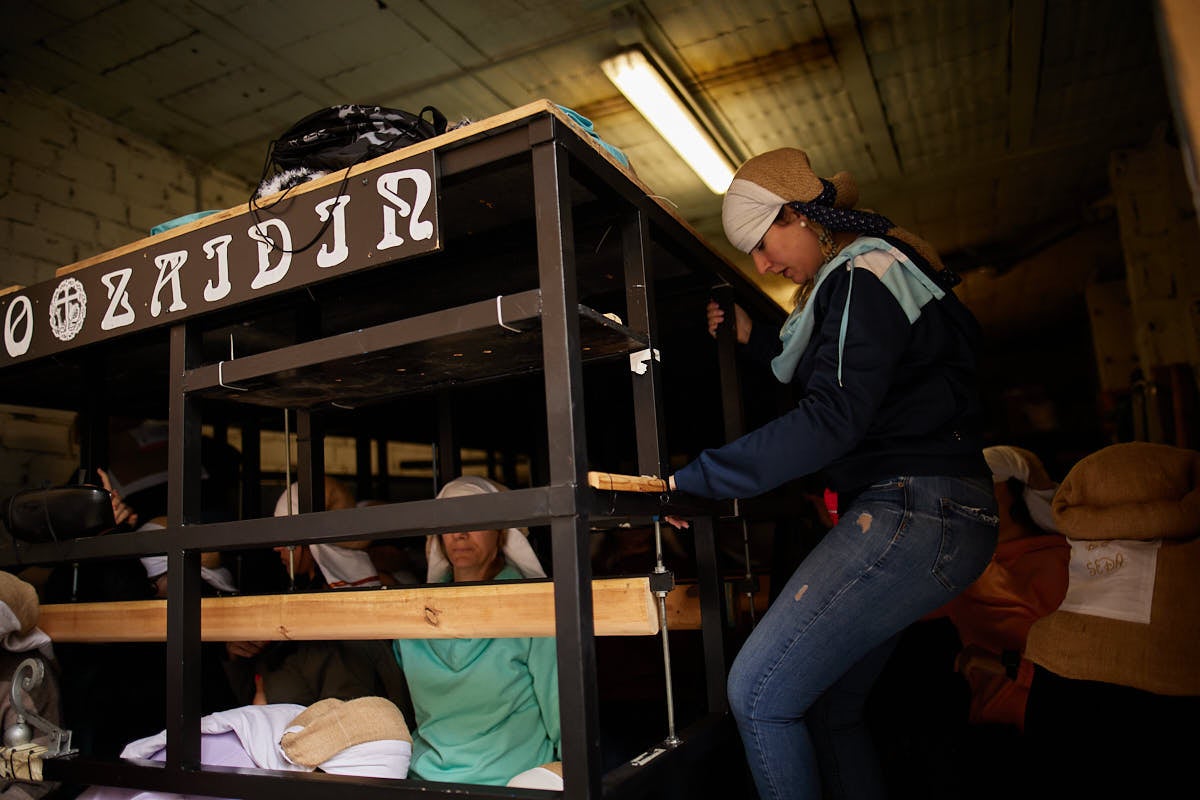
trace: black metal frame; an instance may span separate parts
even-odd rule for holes
[[[207,397],[221,396],[225,384],[253,387],[256,379],[294,366],[318,364],[366,348],[383,351],[428,337],[495,326],[494,312],[476,304],[385,324],[357,334],[320,338],[268,354],[225,362],[223,371],[200,362],[199,318],[176,323],[170,330],[169,490],[167,530],[20,547],[14,563],[44,563],[167,552],[170,572],[167,633],[167,763],[102,761],[88,758],[54,759],[45,764],[46,779],[219,796],[302,800],[346,792],[354,799],[444,796],[527,798],[556,796],[542,791],[350,778],[324,774],[290,774],[201,766],[199,730],[201,551],[400,535],[511,525],[549,525],[552,543],[561,718],[565,789],[561,796],[582,799],[631,793],[644,785],[648,774],[672,763],[684,749],[707,746],[715,726],[726,723],[723,599],[713,524],[725,505],[692,503],[688,499],[606,494],[588,489],[584,423],[581,319],[576,278],[570,179],[575,178],[618,198],[627,208],[620,226],[628,323],[619,329],[628,350],[655,348],[656,327],[651,238],[657,233],[686,254],[715,284],[734,285],[754,304],[763,296],[555,114],[544,111],[438,150],[443,178],[525,154],[532,159],[538,288],[503,298],[505,319],[540,321],[542,368],[546,398],[549,485],[445,502],[426,500],[338,511],[334,535],[315,487],[324,471],[321,415],[303,407],[296,412],[300,516],[200,524],[201,406]],[[693,517],[702,609],[708,714],[680,734],[681,744],[643,767],[627,764],[604,775],[601,768],[596,663],[588,540],[595,521],[654,518],[668,508]],[[667,473],[660,364],[651,357],[643,374],[633,376],[638,468],[646,475]],[[443,414],[440,470],[454,470],[444,451],[455,449],[447,412]],[[723,396],[736,405],[736,378],[726,346]],[[91,456],[100,436],[85,438]],[[257,477],[257,461],[246,481]]]

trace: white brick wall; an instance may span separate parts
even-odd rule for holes
[[[40,91],[0,77],[0,289],[14,284],[27,285],[52,279],[58,268],[146,237],[155,224],[202,209],[224,209],[245,200],[251,188],[233,176],[205,168],[100,117]],[[78,461],[78,449],[67,439],[73,414],[0,406],[0,499],[21,488],[66,482]]]
[[[30,284],[54,278],[55,269],[146,237],[155,224],[199,210],[228,208],[245,200],[251,187],[234,176],[207,168],[74,105],[10,79],[0,77],[0,287]]]
[[[11,405],[0,405],[0,500],[21,489],[61,484],[69,480],[78,465],[79,453],[73,430],[74,413],[56,410],[43,410]]]

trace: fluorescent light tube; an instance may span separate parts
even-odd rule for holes
[[[733,178],[733,170],[727,161],[658,71],[639,50],[630,50],[601,62],[601,67],[605,74],[700,178],[713,193],[724,194]]]

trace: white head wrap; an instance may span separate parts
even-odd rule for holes
[[[520,528],[508,528],[502,550],[506,561],[526,578],[542,578],[546,577],[539,560],[527,540],[528,532]],[[507,487],[483,477],[468,475],[453,479],[444,485],[437,495],[437,499],[487,494],[508,491]],[[445,580],[452,571],[452,567],[441,548],[434,545],[435,535],[429,535],[426,544],[428,567],[426,580],[431,583]]]
[[[983,454],[993,476],[993,481],[999,483],[1015,478],[1023,485],[1023,499],[1033,521],[1043,530],[1057,532],[1058,529],[1054,521],[1051,506],[1058,484],[1050,480],[1041,463],[1031,464],[1026,451],[1008,446],[992,446],[984,449]],[[1031,481],[1036,485],[1041,484],[1040,488],[1034,488],[1030,485]]]
[[[382,586],[377,569],[366,550],[354,549],[332,544],[321,543],[309,545],[309,549],[327,583],[330,588],[375,587]],[[293,482],[289,491],[281,494],[277,501],[273,516],[285,516],[289,514],[286,501],[290,496],[291,514],[298,514],[298,483]]]
[[[745,253],[749,253],[763,237],[778,215],[786,200],[777,194],[749,180],[734,178],[724,197],[722,208],[722,222],[727,238],[734,247]]]
[[[210,568],[201,565],[201,578],[220,592],[237,593],[238,589],[234,586],[232,573],[225,567]],[[147,577],[152,580],[168,572],[168,557],[164,555],[141,556],[140,560],[147,573]],[[154,521],[148,521],[139,526],[138,531],[164,530],[166,526]]]

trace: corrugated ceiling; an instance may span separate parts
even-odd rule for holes
[[[432,103],[451,118],[481,119],[543,96],[586,114],[603,137],[626,151],[640,177],[736,262],[719,229],[719,198],[711,194],[603,77],[598,62],[635,38],[651,46],[709,117],[735,159],[784,145],[805,147],[819,171],[850,170],[859,181],[863,202],[927,237],[958,267],[1003,269],[1090,223],[1108,191],[1107,164],[1113,149],[1140,145],[1170,119],[1149,3],[1120,0],[749,0],[643,0],[634,4],[596,0],[179,0],[114,0],[110,2],[11,0],[0,5],[0,70],[177,150],[254,182],[270,138],[318,107],[344,102],[372,102],[415,110]],[[1023,292],[1078,297],[1083,290],[1032,272]]]

